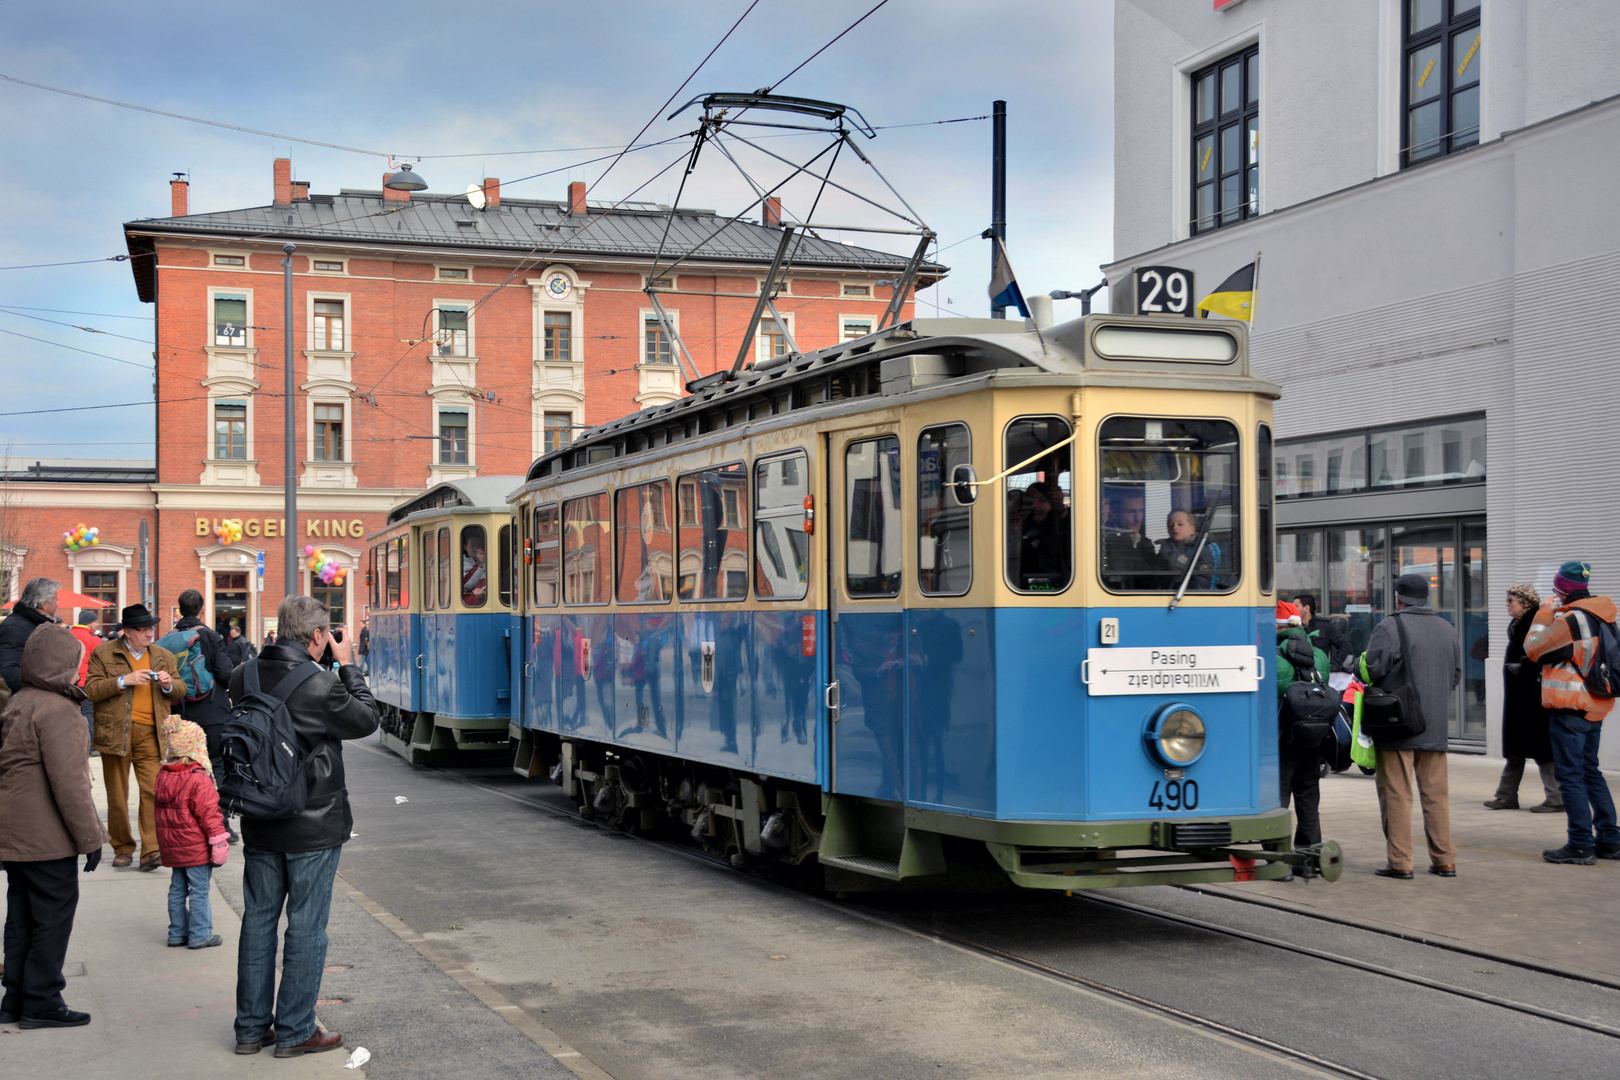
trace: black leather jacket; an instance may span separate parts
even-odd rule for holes
[[[348,839],[354,825],[346,790],[340,741],[362,738],[378,730],[377,705],[356,666],[344,664],[336,674],[326,670],[309,678],[294,691],[287,704],[299,737],[309,755],[307,762],[308,795],[304,811],[295,818],[267,821],[242,818],[242,835],[246,847],[289,854],[318,851],[341,845]],[[307,648],[295,642],[277,643],[264,649],[257,660],[261,690],[268,692],[299,664],[310,662]],[[248,664],[238,666],[229,679],[232,701],[241,698]]]
[[[0,674],[13,694],[22,689],[21,662],[24,648],[29,638],[38,627],[56,621],[52,617],[20,603],[14,605],[13,611],[0,622]]]

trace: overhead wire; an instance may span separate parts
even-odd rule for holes
[[[12,315],[58,326],[76,329],[82,331],[150,345],[151,340],[111,332],[90,327],[53,320],[0,306],[0,313]]]

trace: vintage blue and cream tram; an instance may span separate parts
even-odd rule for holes
[[[1279,388],[1251,374],[1243,324],[1099,314],[1034,333],[1011,321],[918,319],[838,346],[696,381],[688,397],[591,429],[510,485],[513,625],[509,708],[520,773],[557,780],[587,814],[627,828],[679,828],[736,862],[819,866],[829,889],[1005,886],[1066,889],[1283,877],[1294,864],[1338,876],[1337,846],[1292,852],[1290,815],[1278,806],[1270,412]],[[407,545],[450,521],[496,529],[492,492],[470,509],[406,505],[376,542],[389,618],[429,619],[428,608],[408,600]],[[445,715],[400,659],[383,679],[399,717],[416,716],[411,747]],[[499,686],[500,668],[482,657],[473,665]]]
[[[513,543],[506,495],[523,481],[519,476],[493,476],[439,484],[390,511],[385,527],[368,537],[367,578],[369,583],[371,635],[370,684],[382,710],[381,739],[413,764],[454,758],[458,751],[505,749],[512,712],[508,645],[513,624],[511,587]]]

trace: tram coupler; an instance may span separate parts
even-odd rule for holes
[[[1206,849],[1212,853],[1253,861],[1286,863],[1303,877],[1319,876],[1328,882],[1338,881],[1344,867],[1342,849],[1336,841],[1329,840],[1307,848],[1284,851],[1230,847]]]

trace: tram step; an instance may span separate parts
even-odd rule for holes
[[[900,863],[896,860],[884,858],[880,856],[858,855],[830,856],[824,854],[818,857],[823,865],[895,881],[901,880]]]

